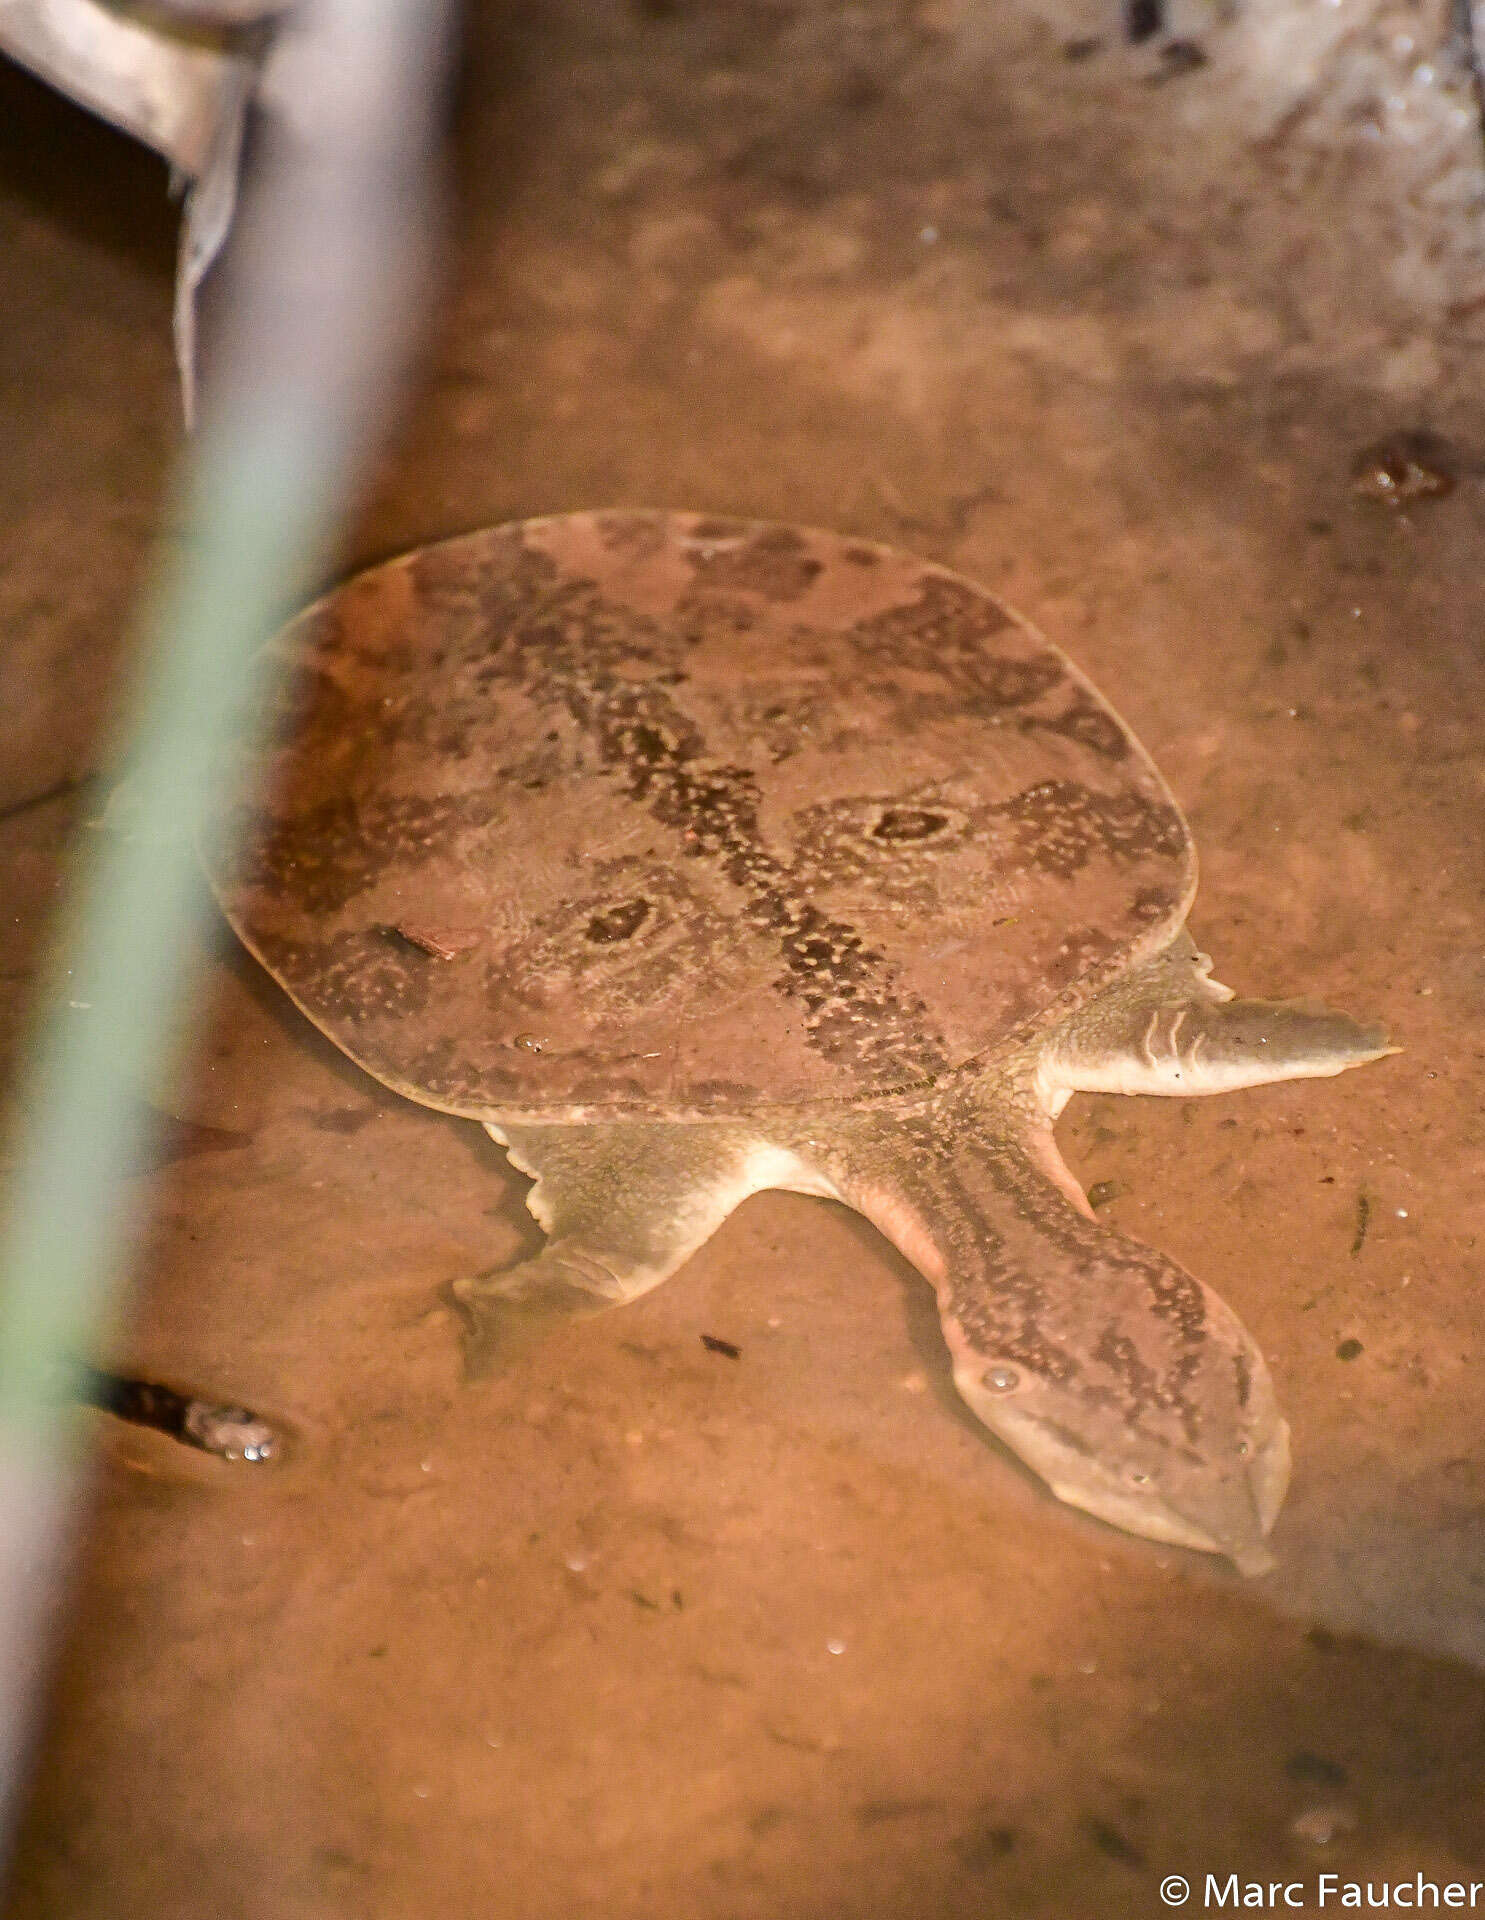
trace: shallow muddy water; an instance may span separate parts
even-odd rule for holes
[[[1323,8],[1351,33],[1272,54],[1279,4],[1131,48],[1097,7],[531,5],[473,23],[454,154],[454,248],[417,395],[348,554],[357,563],[481,524],[577,506],[663,504],[821,524],[902,545],[979,577],[1045,627],[1132,722],[1190,816],[1204,865],[1192,931],[1242,992],[1313,996],[1388,1024],[1404,1052],[1349,1076],[1194,1101],[1079,1098],[1058,1133],[1105,1218],[1177,1256],[1233,1303],[1266,1352],[1294,1432],[1296,1474],[1263,1580],[1121,1536],[1054,1503],[954,1398],[928,1289],[867,1226],[829,1203],[773,1194],[749,1201],[680,1276],[638,1304],[566,1331],[490,1381],[464,1385],[444,1285],[537,1244],[519,1180],[477,1129],[399,1102],[342,1059],[223,936],[200,960],[209,1023],[189,1082],[140,1094],[188,1123],[152,1172],[138,1314],[113,1363],[273,1415],[291,1436],[282,1464],[236,1470],[100,1416],[96,1507],[10,1902],[17,1920],[566,1916],[1154,1915],[1167,1874],[1296,1885],[1316,1912],[1320,1881],[1485,1880],[1485,1320],[1476,1297],[1485,1217],[1485,740],[1479,148],[1425,8]],[[95,727],[172,456],[168,218],[154,164],[12,74],[0,75],[4,570],[0,977],[13,1036],[69,832],[97,812]],[[1437,432],[1454,487],[1390,506],[1363,455],[1387,434]]]

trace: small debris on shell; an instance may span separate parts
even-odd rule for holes
[[[1352,489],[1358,494],[1398,510],[1427,500],[1443,498],[1453,491],[1457,478],[1453,463],[1442,441],[1434,434],[1419,431],[1394,434],[1365,447],[1356,457],[1352,466]]]
[[[741,1349],[738,1345],[718,1337],[703,1333],[700,1337],[702,1344],[707,1350],[735,1360],[741,1358]]]
[[[469,928],[430,927],[404,921],[396,923],[391,930],[396,936],[434,958],[445,961],[453,960],[478,946],[482,936],[479,929]]]

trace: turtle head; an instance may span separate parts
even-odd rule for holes
[[[997,1326],[955,1326],[955,1379],[960,1393],[979,1419],[1047,1483],[1057,1497],[1135,1535],[1228,1557],[1244,1575],[1267,1571],[1274,1563],[1264,1543],[1285,1497],[1289,1475],[1289,1439],[1261,1353],[1243,1327],[1217,1297],[1169,1260],[1130,1241],[1114,1242],[1139,1258],[1086,1263],[1081,1289],[1070,1293],[1061,1313],[1043,1295],[1040,1311],[1028,1288],[1019,1315],[996,1314]]]

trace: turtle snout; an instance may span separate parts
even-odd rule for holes
[[[1245,1578],[1271,1571],[1276,1561],[1265,1543],[1286,1495],[1290,1472],[1289,1428],[1282,1419],[1276,1419],[1268,1435],[1224,1471],[1208,1475],[1196,1498],[1176,1496],[1170,1503],[1179,1520],[1190,1531],[1191,1543],[1227,1557]]]
[[[1271,1531],[1287,1492],[1291,1470],[1290,1437],[1288,1423],[1280,1418],[1275,1421],[1273,1431],[1253,1455],[1248,1466],[1248,1479],[1262,1535],[1266,1536]]]

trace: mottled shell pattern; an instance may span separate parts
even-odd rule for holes
[[[269,648],[282,669],[264,745],[240,743],[234,853],[205,851],[215,887],[233,927],[311,1020],[379,1080],[426,1105],[479,1119],[734,1117],[766,1105],[862,1101],[929,1084],[1084,1000],[1169,939],[1189,907],[1196,871],[1188,830],[1156,770],[1123,723],[1061,653],[975,583],[878,544],[787,526],[660,512],[606,512],[532,520],[431,545],[355,577],[302,615]]]

